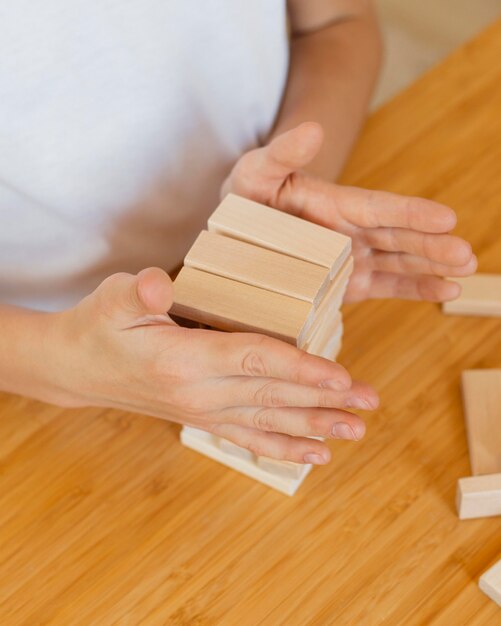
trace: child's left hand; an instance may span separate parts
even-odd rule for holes
[[[476,272],[477,261],[469,243],[448,233],[456,226],[456,214],[449,207],[429,200],[402,196],[392,193],[340,186],[309,175],[302,170],[317,154],[323,140],[322,128],[317,123],[305,123],[273,139],[269,145],[248,152],[239,159],[223,187],[222,194],[232,192],[341,232],[352,238],[355,266],[345,300],[351,302],[372,298],[398,298],[434,301],[438,302],[455,299],[460,293],[459,285],[443,278],[466,276]]]

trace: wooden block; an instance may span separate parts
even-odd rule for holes
[[[174,304],[170,312],[184,318],[203,323],[222,330],[249,332],[261,332],[296,345],[308,328],[311,305],[304,301],[218,276],[184,266],[174,282]]]
[[[229,193],[209,219],[208,224],[209,231],[213,231],[300,259],[328,268],[332,277],[336,275],[351,251],[351,239],[344,235],[302,219]]]
[[[181,442],[187,447],[207,456],[212,459],[221,463],[226,466],[252,478],[287,495],[293,495],[302,483],[313,467],[310,465],[303,465],[301,474],[298,478],[294,478],[283,476],[268,471],[258,466],[257,462],[251,462],[243,458],[228,454],[222,451],[217,442],[215,443],[204,436],[200,436],[201,431],[197,429],[184,426],[181,431]]]
[[[501,473],[499,474],[486,475],[461,478],[458,482],[456,500],[457,511],[460,519],[468,519],[501,515]]]
[[[490,598],[501,607],[501,561],[498,561],[495,565],[485,572],[479,579],[479,588]]]
[[[304,465],[286,461],[282,461],[265,457],[257,457],[257,463],[259,467],[271,473],[281,476],[294,479],[300,478],[304,470]]]
[[[342,317],[340,312],[338,311],[318,332],[314,334],[310,341],[305,342],[305,344],[299,347],[306,350],[312,354],[317,354],[323,351],[327,344],[332,344],[332,338],[336,336],[339,340],[342,333]]]
[[[492,369],[490,370],[467,370],[462,373],[462,387],[465,417],[471,466],[473,475],[501,473],[501,369]]]
[[[217,437],[217,440],[220,450],[227,454],[252,462],[256,462],[256,456],[249,450],[241,447],[226,439]]]
[[[321,331],[337,314],[341,305],[353,267],[353,258],[349,257],[340,271],[337,277],[333,279],[324,297],[318,307],[314,308],[310,314],[306,330],[303,334],[304,339],[300,347],[302,347],[312,341],[317,332]]]
[[[330,340],[321,347],[311,347],[307,349],[307,352],[330,360],[335,361],[341,349],[342,344],[343,326],[341,322],[339,329],[336,332],[330,339]]]
[[[319,303],[330,284],[328,270],[320,266],[251,244],[212,232],[202,231],[190,250],[184,261],[185,266],[201,270],[271,291],[289,296],[315,304]]]
[[[447,314],[481,316],[501,317],[501,275],[491,274],[475,274],[475,275],[463,278],[454,278],[454,281],[459,283],[462,287],[462,293],[458,299],[443,304],[443,312]]]
[[[329,351],[326,349],[319,355],[326,359],[330,360],[334,362],[336,361],[340,352],[342,348],[342,342],[340,339]]]
[[[333,277],[319,304],[315,306],[315,311],[317,316],[321,316],[324,312],[330,308],[332,303],[341,293],[343,296],[354,268],[354,260],[352,256],[349,256],[343,264],[336,276]]]

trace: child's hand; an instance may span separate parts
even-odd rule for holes
[[[250,151],[240,158],[223,187],[223,196],[230,191],[328,227],[352,237],[355,266],[345,300],[351,302],[371,298],[388,298],[392,297],[436,301],[444,301],[456,298],[460,292],[460,286],[443,278],[465,276],[476,272],[477,262],[469,243],[448,233],[456,226],[456,214],[448,207],[432,201],[389,193],[336,185],[311,176],[301,171],[316,155],[323,141],[322,128],[316,123],[304,123],[274,139],[268,146]]]
[[[174,324],[166,314],[172,302],[172,284],[168,276],[159,268],[149,268],[136,275],[117,274],[107,279],[89,296],[73,309],[54,315],[48,340],[54,347],[47,378],[58,383],[48,400],[67,406],[92,405],[114,407],[156,416],[207,430],[261,455],[298,462],[325,463],[330,459],[329,449],[323,442],[305,437],[318,436],[327,438],[360,439],[365,433],[364,423],[359,417],[345,410],[349,408],[374,409],[378,403],[377,394],[367,385],[353,381],[342,366],[304,352],[280,341],[256,334],[230,333],[182,328]]]

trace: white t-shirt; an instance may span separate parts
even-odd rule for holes
[[[52,311],[72,305],[92,290],[108,275],[117,271],[136,272],[152,264],[170,270],[180,262],[218,202],[220,185],[235,161],[244,151],[257,145],[271,128],[280,104],[289,65],[285,0],[102,0],[93,3],[88,0],[8,0],[0,4],[0,301]]]

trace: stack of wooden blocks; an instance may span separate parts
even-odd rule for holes
[[[262,333],[290,343],[312,354],[335,360],[341,348],[343,327],[340,309],[353,266],[350,238],[326,228],[246,199],[229,194],[209,219],[208,230],[201,232],[185,259],[184,266],[175,280],[173,314],[218,330]],[[292,496],[312,466],[256,457],[250,452],[212,434],[185,426],[180,434],[183,444]]]

